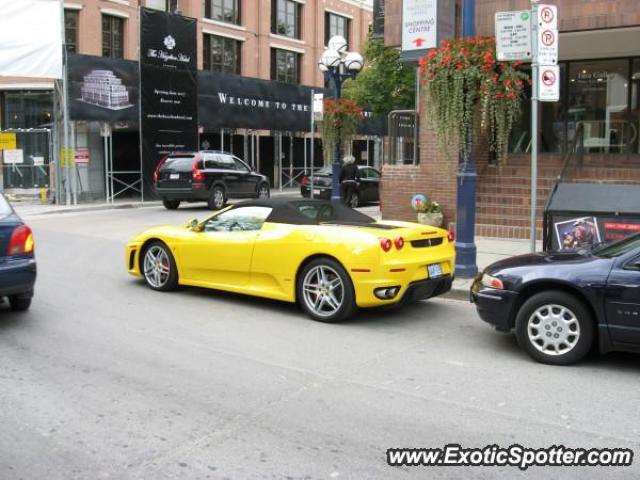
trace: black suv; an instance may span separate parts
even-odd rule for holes
[[[182,201],[191,202],[206,201],[210,209],[217,210],[223,208],[228,198],[268,198],[270,194],[270,188],[268,178],[254,171],[243,161],[229,153],[220,151],[201,151],[197,152],[183,152],[171,154],[162,159],[155,170],[153,178],[156,192],[167,209],[177,209]]]

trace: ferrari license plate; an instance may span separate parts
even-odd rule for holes
[[[176,180],[180,178],[180,174],[178,173],[171,173],[169,178],[172,180]]]
[[[427,266],[429,278],[436,278],[442,276],[442,268],[441,264],[432,264]]]
[[[319,195],[321,194],[321,190],[319,189],[314,189],[313,192],[314,195]]]

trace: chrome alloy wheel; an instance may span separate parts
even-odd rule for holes
[[[534,347],[545,355],[556,356],[565,354],[572,350],[578,342],[580,337],[580,326],[576,315],[569,309],[561,305],[553,304],[548,304],[537,308],[530,317],[527,324],[527,332],[529,340]]]
[[[259,198],[264,199],[269,198],[270,195],[269,188],[267,185],[261,185],[259,189],[258,196]]]
[[[343,281],[337,272],[332,268],[325,265],[319,265],[308,271],[303,280],[303,299],[308,308],[314,313],[321,317],[328,317],[335,314],[341,307],[344,301],[345,291]]]
[[[144,276],[148,283],[155,288],[162,288],[168,281],[170,274],[170,261],[166,251],[161,246],[155,245],[148,249],[145,254],[144,261]]]
[[[217,189],[214,191],[213,198],[213,203],[215,208],[217,209],[221,209],[224,205],[224,194],[221,189]]]

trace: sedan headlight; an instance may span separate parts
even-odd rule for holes
[[[495,277],[489,275],[485,273],[482,277],[481,282],[481,283],[484,287],[496,289],[504,289],[503,281]]]

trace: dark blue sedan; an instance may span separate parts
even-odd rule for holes
[[[601,353],[616,350],[621,351],[640,352],[640,233],[609,245],[571,252],[539,253],[520,256],[497,262],[488,267],[473,281],[471,297],[481,318],[501,331],[514,331],[519,344],[531,357],[540,362],[559,365],[569,364],[579,360],[597,343]]]
[[[11,308],[15,311],[23,311],[29,308],[33,294],[36,277],[36,263],[34,255],[34,242],[31,229],[22,222],[4,196],[0,192],[0,298],[7,297]]]

